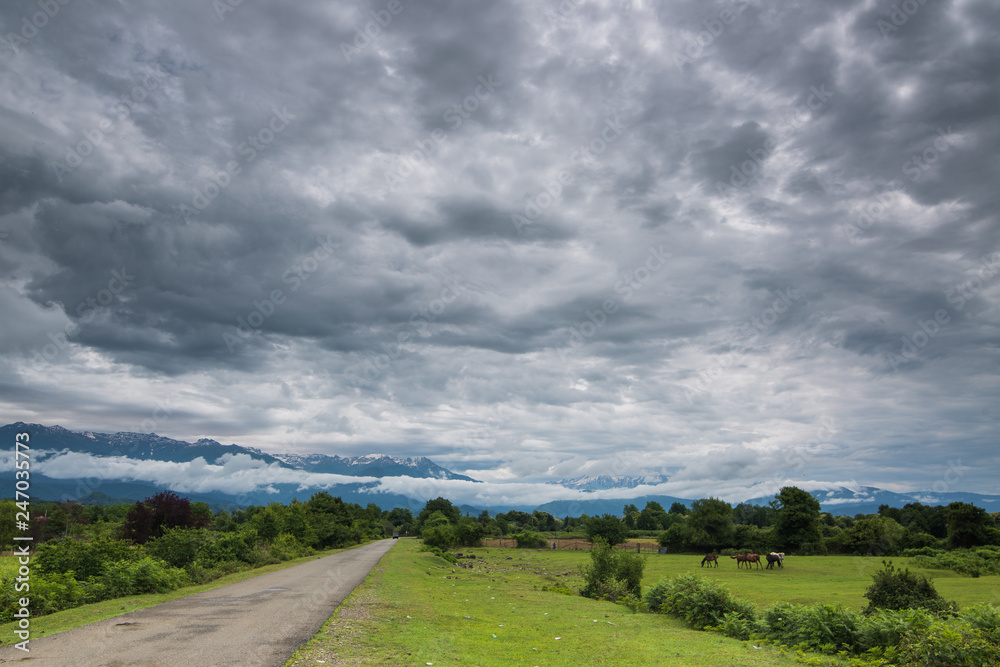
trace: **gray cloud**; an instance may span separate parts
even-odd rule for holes
[[[998,493],[994,448],[999,278],[997,70],[1000,18],[993,2],[928,3],[893,24],[893,2],[771,6],[757,2],[598,3],[410,3],[371,29],[384,4],[298,3],[279,10],[246,2],[219,16],[210,4],[132,3],[128,10],[74,0],[28,37],[9,42],[38,5],[13,1],[0,10],[0,125],[0,303],[3,307],[0,405],[10,421],[21,420],[108,431],[133,429],[168,396],[172,406],[155,421],[156,431],[185,440],[205,436],[275,451],[424,455],[497,485],[497,494],[537,493],[536,483],[577,473],[672,471],[678,495],[736,494],[768,480],[832,418],[837,430],[808,452],[792,478],[926,489],[939,480],[950,456],[975,464],[962,481],[967,489]],[[671,255],[655,272],[642,269],[651,246]]]

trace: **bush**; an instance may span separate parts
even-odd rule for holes
[[[763,633],[767,639],[780,643],[828,653],[834,653],[842,650],[857,652],[861,644],[861,617],[858,613],[839,606],[824,604],[809,606],[796,605],[788,603],[778,603],[764,612],[762,623]]]
[[[873,583],[863,595],[870,602],[862,613],[871,614],[877,609],[887,609],[891,610],[921,608],[934,613],[953,613],[957,611],[957,605],[953,602],[945,601],[934,587],[931,581],[925,576],[912,573],[908,569],[900,570],[894,567],[890,561],[882,561],[884,568],[873,575]]]
[[[512,537],[516,540],[517,548],[547,548],[549,544],[547,539],[539,533],[525,530],[517,533]]]
[[[627,596],[632,596],[637,600],[641,599],[641,581],[645,563],[642,557],[630,551],[619,549],[605,543],[599,543],[591,552],[592,564],[584,568],[583,575],[585,586],[581,591],[582,595],[596,599],[604,599],[616,602]]]
[[[429,527],[425,527],[420,534],[425,545],[445,550],[457,545],[458,539],[454,529],[450,524]]]
[[[214,541],[208,541],[198,551],[197,560],[202,566],[211,568],[220,563],[235,561],[251,564],[255,564],[258,557],[257,547],[257,532],[250,528],[245,528],[237,532],[224,533]]]
[[[87,541],[69,539],[65,540],[52,540],[40,545],[33,559],[34,573],[47,575],[74,572],[75,578],[82,581],[90,577],[98,576],[112,563],[120,561],[138,561],[144,556],[139,548],[126,541],[103,538]]]
[[[920,554],[915,556],[915,564],[920,567],[931,569],[945,569],[973,577],[992,574],[1000,574],[1000,550],[995,547],[980,547],[973,549],[956,549],[949,552],[938,551],[932,554]]]
[[[110,565],[105,573],[93,582],[99,599],[149,593],[162,593],[177,589],[187,583],[188,578],[184,570],[169,566],[161,561],[148,557],[136,562],[121,561]]]
[[[747,601],[736,598],[724,587],[709,579],[696,575],[679,575],[660,582],[648,592],[645,599],[648,607],[651,611],[673,615],[683,619],[693,627],[700,628],[722,626],[724,621],[729,629],[738,628],[741,635],[749,626],[743,623],[752,624],[756,621],[756,608]]]
[[[457,563],[457,557],[455,554],[442,550],[438,547],[426,546],[421,547],[420,551],[425,552],[430,552],[452,564]]]
[[[167,530],[162,536],[146,543],[143,547],[146,553],[165,562],[174,567],[182,568],[194,562],[197,557],[199,551],[209,540],[207,531],[203,529],[173,528]]]
[[[928,629],[920,632],[913,632],[905,634],[900,642],[896,659],[899,665],[928,665],[954,667],[982,667],[988,665],[1000,665],[1000,645],[990,642],[981,630],[965,623],[951,623],[941,620],[934,620]]]
[[[40,616],[75,607],[85,603],[87,595],[87,586],[77,581],[71,572],[66,573],[32,574],[30,584],[30,593],[16,591],[14,577],[3,577],[0,581],[0,622],[9,622],[14,620],[14,612],[20,609],[19,598],[28,597],[30,602],[28,606],[31,616]]]

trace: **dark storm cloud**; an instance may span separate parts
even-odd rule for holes
[[[963,478],[970,488],[991,491],[997,462],[985,434],[995,431],[998,222],[998,11],[993,2],[925,3],[900,16],[897,3],[654,3],[402,2],[392,14],[385,3],[241,4],[219,14],[211,3],[131,3],[126,9],[73,0],[28,38],[11,41],[38,5],[9,2],[0,13],[0,231],[3,362],[12,379],[0,389],[0,405],[23,420],[111,430],[132,428],[169,396],[172,408],[153,427],[176,438],[208,436],[276,450],[425,455],[490,481],[541,480],[587,471],[680,471],[677,489],[707,494],[714,474],[704,457],[727,456],[726,493],[770,480],[783,454],[836,426],[796,473],[800,478],[928,488],[940,479],[952,451],[978,466]],[[647,265],[652,247],[668,258]]]

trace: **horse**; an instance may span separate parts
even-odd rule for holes
[[[762,569],[760,561],[760,554],[747,554],[748,567],[751,567],[751,564],[757,564],[758,569]]]
[[[783,568],[782,562],[785,554],[783,553],[772,552],[766,556],[768,563],[767,569],[772,569],[776,562],[779,568]]]
[[[712,554],[707,554],[703,559],[701,564],[703,568],[707,561],[710,567],[713,563],[718,568],[718,555]]]
[[[748,555],[744,554],[739,554],[734,556],[730,556],[731,559],[736,559],[737,561],[738,568],[741,568],[744,563],[748,563]]]

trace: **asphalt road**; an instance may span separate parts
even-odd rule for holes
[[[29,654],[10,646],[0,647],[0,663],[22,663],[35,667],[140,667],[281,666],[306,641],[313,636],[341,602],[360,584],[395,541],[387,539],[312,561],[84,626],[31,641]]]

